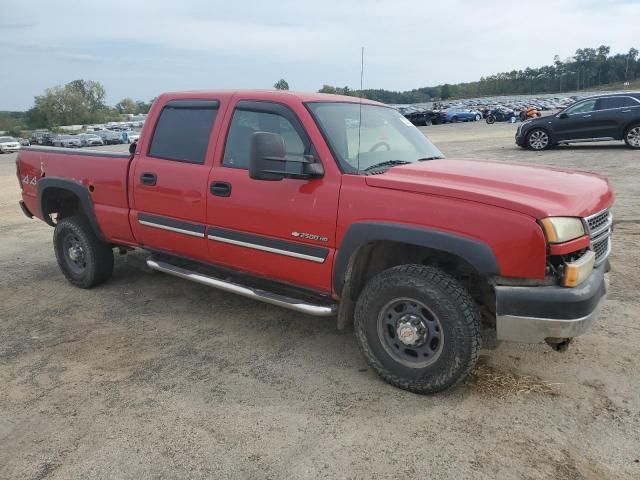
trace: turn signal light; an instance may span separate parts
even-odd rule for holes
[[[595,259],[595,253],[589,249],[584,255],[574,262],[566,263],[564,269],[563,281],[562,284],[567,287],[574,287],[580,284],[585,280],[586,280],[593,270]]]

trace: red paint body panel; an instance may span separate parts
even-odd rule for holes
[[[563,255],[582,250],[588,248],[590,244],[590,238],[586,235],[573,240],[568,242],[557,244],[549,244],[549,253],[552,255]]]
[[[358,176],[345,176],[342,185],[337,233],[338,245],[351,224],[361,221],[379,221],[397,223],[438,230],[481,241],[489,246],[497,259],[501,275],[528,278],[544,278],[546,245],[543,233],[533,217],[517,212],[467,200],[388,189],[376,189],[368,195],[363,195],[363,191],[367,191],[367,184],[372,177]]]
[[[18,154],[19,176],[39,179],[43,165],[47,176],[73,179],[94,190],[91,195],[99,225],[107,240],[117,245],[143,246],[218,264],[327,293],[332,293],[332,273],[335,258],[345,234],[353,223],[369,221],[396,223],[443,231],[476,240],[487,245],[494,252],[502,276],[539,279],[544,276],[547,251],[568,253],[583,248],[583,239],[549,248],[537,220],[547,216],[586,216],[607,208],[613,203],[613,193],[606,179],[591,174],[530,166],[465,160],[436,160],[394,167],[381,175],[359,176],[342,174],[317,126],[303,104],[308,101],[361,102],[355,97],[271,91],[198,91],[163,94],[154,102],[133,158],[123,158],[70,155],[63,150],[56,152],[25,149]],[[310,139],[326,172],[322,178],[310,180],[259,181],[250,179],[247,170],[222,167],[225,142],[235,104],[240,100],[269,101],[283,104],[295,113]],[[209,142],[204,165],[197,165],[152,158],[147,155],[155,124],[167,101],[180,99],[218,100],[219,109]],[[138,221],[138,213],[160,216],[171,220],[222,228],[275,241],[326,248],[329,252],[322,263],[214,241],[142,225]],[[22,184],[24,201],[36,216],[42,217],[37,202],[37,185]],[[214,180],[232,184],[231,197],[212,196],[208,187]],[[158,179],[155,187],[140,185],[140,174],[153,171]],[[326,237],[326,241],[299,238],[291,232],[301,232]]]
[[[572,216],[581,217],[602,210],[613,203],[613,193],[607,179],[594,174],[529,165],[469,160],[456,160],[444,159],[394,167],[384,175],[367,177],[367,184],[373,186],[463,199],[518,211],[539,219],[549,216]]]
[[[129,164],[130,160],[126,157],[112,157],[108,156],[100,157],[87,155],[67,154],[62,148],[58,154],[50,151],[41,152],[34,150],[25,149],[19,153],[20,176],[33,176],[40,179],[44,170],[46,177],[58,177],[77,181],[86,187],[93,186],[93,191],[90,196],[95,208],[96,217],[101,230],[106,240],[116,243],[135,243],[129,225],[128,217],[129,207],[127,196],[127,184]],[[40,206],[36,205],[37,189],[35,185],[23,185],[23,198],[32,212],[41,219]]]

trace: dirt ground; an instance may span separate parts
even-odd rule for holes
[[[640,327],[639,318],[640,152],[628,150],[619,143],[563,147],[540,154],[521,150],[513,144],[514,125],[475,123],[427,127],[423,129],[447,156],[535,163],[581,169],[608,175],[617,193],[610,294],[599,323],[563,354],[542,345],[500,344],[497,349],[484,351],[474,378],[449,393],[419,397],[381,382],[360,355],[352,332],[338,333],[332,320],[309,317],[145,270],[143,252],[118,258],[112,281],[89,292],[67,284],[57,267],[51,245],[52,229],[43,223],[25,218],[17,206],[19,195],[13,154],[0,157],[0,479],[140,478],[372,479],[387,478],[488,479],[640,479]]]

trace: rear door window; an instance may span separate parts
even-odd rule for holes
[[[149,150],[148,156],[163,159],[199,164],[205,163],[206,152],[214,122],[218,113],[219,102],[206,100],[180,100],[168,102],[163,109],[157,122]]]
[[[628,105],[627,101],[634,101],[627,97],[609,97],[607,98],[598,99],[598,103],[596,109],[599,110],[604,110],[621,108]]]

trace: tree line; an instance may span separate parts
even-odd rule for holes
[[[639,53],[636,48],[631,48],[625,53],[610,54],[610,46],[602,45],[596,48],[579,48],[572,57],[562,60],[556,55],[552,63],[538,68],[527,67],[523,70],[514,70],[480,78],[478,81],[454,84],[445,84],[432,87],[424,87],[406,91],[392,91],[381,89],[352,90],[347,87],[339,87],[324,85],[318,92],[358,96],[391,104],[416,103],[426,102],[435,99],[447,99],[451,97],[470,97],[496,95],[554,93],[593,89],[597,89],[606,85],[619,82],[634,81],[640,77],[640,66]]]
[[[41,128],[55,128],[60,126],[78,124],[83,125],[104,123],[110,121],[120,121],[120,114],[139,114],[148,112],[153,102],[135,101],[130,98],[125,98],[112,107],[107,106],[105,102],[106,91],[103,85],[97,81],[85,80],[75,80],[62,86],[57,86],[46,89],[44,93],[35,97],[33,107],[25,112],[0,112],[0,131],[7,131],[10,135],[19,136],[23,130],[31,130]]]

